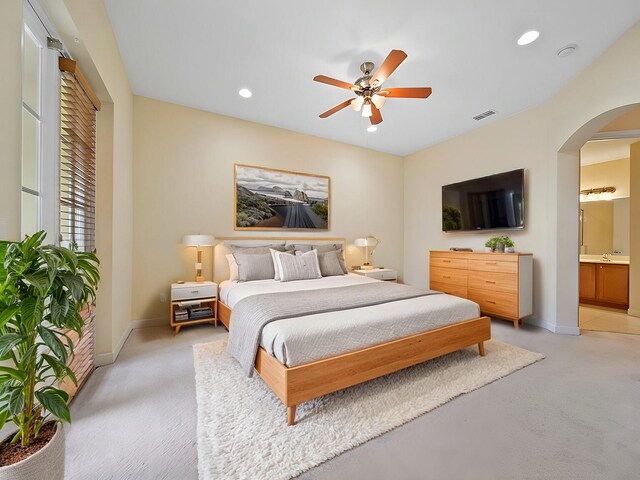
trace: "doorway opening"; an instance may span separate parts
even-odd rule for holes
[[[640,334],[640,318],[628,315],[629,303],[629,270],[631,262],[630,233],[630,177],[631,145],[640,141],[640,137],[634,129],[617,130],[615,134],[608,133],[611,127],[607,126],[580,149],[580,195],[579,230],[580,252],[579,281],[579,330]],[[626,127],[632,126],[633,120],[627,115]],[[619,118],[613,123],[620,124]]]

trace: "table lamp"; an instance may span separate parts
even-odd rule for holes
[[[209,247],[213,245],[214,236],[209,235],[205,235],[198,234],[194,235],[187,235],[183,236],[182,240],[182,244],[191,247],[195,247],[197,250],[197,260],[195,264],[196,273],[196,277],[195,281],[200,283],[204,281],[204,277],[202,275],[202,252],[201,247]]]
[[[371,247],[371,255],[380,241],[374,236],[369,236],[364,238],[358,238],[354,241],[355,246],[361,247],[365,247],[365,262],[360,268],[364,270],[370,270],[374,268],[369,261],[369,250]]]

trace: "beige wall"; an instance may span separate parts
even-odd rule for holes
[[[21,144],[21,39],[23,12],[23,5],[22,0],[3,0],[0,17],[0,57],[2,61],[2,86],[0,90],[0,149],[1,154],[0,195],[0,223],[4,224],[4,230],[1,234],[0,239],[11,240],[20,240]]]
[[[580,173],[580,190],[586,189],[613,186],[616,190],[613,195],[614,198],[625,197],[629,197],[630,165],[630,160],[628,158],[588,165],[581,166]]]
[[[179,245],[182,235],[190,233],[208,233],[218,236],[282,236],[281,232],[234,232],[233,199],[233,162],[331,176],[331,230],[326,232],[288,232],[288,236],[329,236],[346,237],[349,242],[360,236],[372,234],[382,241],[374,255],[377,264],[402,270],[403,261],[403,187],[402,158],[361,148],[141,97],[135,97],[134,104],[134,196],[134,320],[160,318],[165,323],[169,305],[160,302],[160,295],[169,293],[170,282],[180,279],[190,280],[194,275],[195,251]],[[347,259],[353,264],[362,262],[359,249],[351,248]],[[211,278],[211,251],[205,257],[205,277]]]
[[[640,142],[631,145],[631,193],[629,211],[630,209],[630,229],[629,233],[631,257],[630,268],[630,287],[629,314],[640,318],[640,220],[640,184]]]
[[[617,118],[608,124],[599,131],[604,132],[619,131],[630,130],[636,130],[640,129],[640,107],[638,107]]]
[[[556,95],[540,106],[408,156],[405,160],[405,278],[409,283],[425,286],[429,283],[427,250],[457,246],[481,248],[489,234],[446,234],[441,232],[440,187],[445,184],[522,167],[527,169],[526,230],[512,234],[518,250],[532,252],[534,256],[534,322],[556,332],[578,334],[577,319],[578,271],[579,149],[590,136],[633,107],[616,109],[640,103],[640,66],[636,53],[640,48],[640,22],[622,36],[615,44]],[[622,75],[611,76],[610,71],[621,71]]]

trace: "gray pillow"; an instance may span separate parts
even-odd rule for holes
[[[278,260],[280,268],[281,282],[285,282],[297,280],[317,279],[322,277],[319,267],[317,253],[315,250],[309,252],[292,255],[288,255],[282,254],[278,255]]]
[[[275,271],[271,253],[267,250],[267,252],[263,254],[251,253],[234,253],[233,255],[238,266],[238,281],[241,282],[270,279],[274,279],[275,275]]]
[[[344,275],[345,273],[340,263],[338,251],[333,250],[325,253],[318,253],[318,260],[321,273],[323,277],[329,276]]]
[[[284,251],[285,249],[284,245],[280,244],[267,245],[263,246],[253,247],[245,247],[229,244],[227,246],[233,254],[237,253],[246,254],[261,254],[270,253],[270,248],[278,251]]]
[[[338,260],[343,271],[343,274],[347,274],[348,272],[344,258],[343,244],[338,243],[336,244],[299,244],[287,245],[287,250],[294,249],[297,251],[306,252],[313,250],[317,250],[318,254],[332,251],[336,251],[338,255]]]

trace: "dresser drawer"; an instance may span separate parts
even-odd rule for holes
[[[473,301],[479,304],[482,313],[510,319],[518,319],[518,298],[516,293],[509,293],[505,292],[484,290],[468,288],[468,299]]]
[[[498,272],[505,273],[514,273],[514,274],[518,272],[518,263],[491,259],[484,260],[468,260],[468,270],[479,271]]]
[[[432,254],[432,256],[430,260],[430,264],[435,267],[440,267],[460,269],[467,269],[467,258],[461,258],[442,256],[436,256]]]
[[[468,287],[478,289],[486,289],[511,293],[518,293],[518,278],[517,274],[494,272],[475,271],[469,276]]]
[[[430,278],[431,282],[442,283],[452,285],[467,286],[467,270],[462,270],[449,268],[437,267],[430,267]]]
[[[431,281],[430,285],[430,289],[443,292],[447,294],[452,295],[463,298],[467,298],[467,287],[465,286],[455,285]]]
[[[519,259],[519,254],[501,253],[473,253],[473,260],[488,261],[513,262],[518,263]]]
[[[172,287],[171,292],[171,300],[174,301],[187,300],[205,298],[212,298],[217,296],[217,284],[199,284],[191,283],[177,286],[178,287]]]

